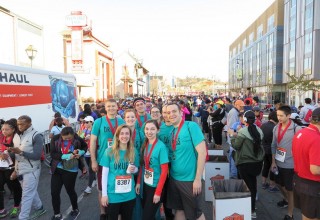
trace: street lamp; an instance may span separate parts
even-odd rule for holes
[[[31,65],[31,69],[32,67],[32,62],[35,57],[36,57],[37,53],[37,49],[34,47],[32,46],[34,45],[29,45],[25,50],[29,59],[30,59]]]
[[[237,67],[240,67],[239,66],[241,61],[241,67],[240,71],[239,68],[237,68],[237,73],[236,75],[237,81],[241,81],[241,93],[243,93],[243,74],[244,66],[243,68],[244,62],[243,64],[243,59],[238,59],[237,57],[236,62]]]
[[[223,85],[225,86],[225,96],[227,96],[227,94],[226,90],[227,84]]]

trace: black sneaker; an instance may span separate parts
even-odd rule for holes
[[[289,215],[285,215],[284,219],[282,220],[293,220],[294,219],[293,216],[291,218]]]
[[[281,208],[285,208],[288,207],[288,202],[283,199],[283,200],[278,202],[277,205],[277,206]]]
[[[63,218],[61,214],[57,214],[57,215],[52,216],[51,220],[63,220]]]
[[[76,218],[77,220],[78,215],[79,217],[80,211],[77,209],[73,210],[70,212],[71,219],[75,220]]]
[[[105,214],[100,214],[100,220],[107,220],[107,215]]]

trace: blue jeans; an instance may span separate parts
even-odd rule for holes
[[[236,179],[238,178],[238,174],[237,167],[236,167],[234,159],[232,157],[232,152],[235,151],[230,144],[229,156],[228,154],[229,164],[230,174],[230,178],[236,178]]]

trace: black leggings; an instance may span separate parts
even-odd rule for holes
[[[9,189],[12,190],[14,197],[14,206],[17,207],[19,206],[21,201],[22,195],[22,189],[20,183],[18,179],[12,180],[10,180],[10,177],[14,169],[8,169],[4,170],[0,170],[0,210],[4,209],[4,188],[5,182],[8,186]]]
[[[121,220],[132,220],[133,212],[133,211],[135,204],[136,199],[135,199],[124,202],[116,203],[109,203],[107,211],[107,219],[110,220],[118,220],[118,215],[120,214],[121,216]]]
[[[52,173],[51,184],[51,189],[52,203],[55,215],[60,214],[60,202],[61,204],[60,195],[61,191],[63,184],[69,197],[71,202],[72,208],[73,210],[78,209],[77,199],[77,195],[75,191],[75,184],[78,173],[79,172],[72,172],[57,168],[53,174]]]
[[[270,169],[272,162],[272,154],[265,154],[264,159],[262,174],[263,177],[268,178],[268,175],[270,175],[270,180],[275,181],[275,177],[273,173],[273,172],[270,171]]]
[[[261,173],[262,165],[263,162],[261,161],[262,162],[247,163],[241,164],[237,166],[240,176],[244,181],[249,189],[251,193],[251,209],[253,213],[255,209],[256,196],[257,192],[257,176]]]
[[[143,211],[142,220],[150,220],[154,219],[161,202],[159,201],[157,204],[153,203],[153,199],[156,188],[154,187],[148,186],[147,184],[143,183],[143,198],[142,203]]]
[[[88,186],[91,187],[92,187],[92,184],[95,179],[96,181],[96,173],[92,170],[91,163],[91,157],[85,157],[85,160],[87,164],[89,171],[89,175]]]
[[[222,133],[224,125],[223,124],[219,122],[215,122],[212,126],[212,133],[215,144],[220,145],[222,144]]]

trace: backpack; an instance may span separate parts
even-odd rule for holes
[[[308,111],[304,118],[304,121],[308,123],[310,123],[312,115],[312,110],[310,109],[308,109]]]

